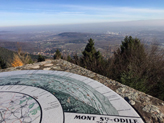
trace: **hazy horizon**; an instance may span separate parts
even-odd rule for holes
[[[4,27],[0,27],[0,32],[5,31],[17,32],[21,33],[28,32],[32,32],[51,31],[56,33],[65,32],[75,32],[100,33],[104,33],[108,31],[121,31],[132,30],[134,31],[140,29],[147,29],[145,30],[152,29],[157,29],[164,30],[164,19],[162,20],[148,20],[132,21],[116,22],[92,23],[74,24],[56,25],[43,25],[37,26],[39,25],[31,26],[18,26]]]

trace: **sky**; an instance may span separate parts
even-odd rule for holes
[[[17,26],[40,25],[59,25],[70,24],[91,23],[115,22],[129,21],[148,20],[155,20],[164,19],[164,0],[0,0],[0,27],[13,26]]]

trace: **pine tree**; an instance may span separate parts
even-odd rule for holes
[[[100,71],[99,68],[101,65],[102,57],[99,51],[96,51],[95,47],[94,46],[94,40],[90,38],[88,41],[88,43],[85,48],[83,52],[82,53],[83,55],[81,59],[81,66],[85,67],[86,68],[96,72],[99,71]]]
[[[143,88],[143,85],[147,78],[145,70],[146,70],[146,68],[145,63],[147,62],[146,53],[143,44],[141,44],[140,40],[136,38],[132,38],[131,36],[126,36],[120,47],[115,53],[114,51],[114,58],[113,63],[111,69],[112,71],[111,78],[119,81],[129,86],[136,88],[136,89],[145,90],[145,88]]]
[[[88,43],[85,48],[85,49],[82,53],[84,57],[84,58],[88,58],[92,61],[94,57],[95,59],[96,48],[95,50],[94,44],[94,40],[90,38],[88,41]]]
[[[57,49],[54,56],[54,59],[60,59],[61,57],[61,52]]]

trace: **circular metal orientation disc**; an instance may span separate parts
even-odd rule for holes
[[[102,84],[96,81],[86,77],[74,74],[68,72],[56,71],[30,70],[24,70],[20,71],[5,72],[0,73],[0,122],[3,123],[143,123],[143,121],[136,111],[120,96],[109,88]]]

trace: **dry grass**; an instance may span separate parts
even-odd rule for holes
[[[24,65],[20,58],[16,55],[14,53],[14,59],[12,63],[10,64],[14,67],[23,66]]]

